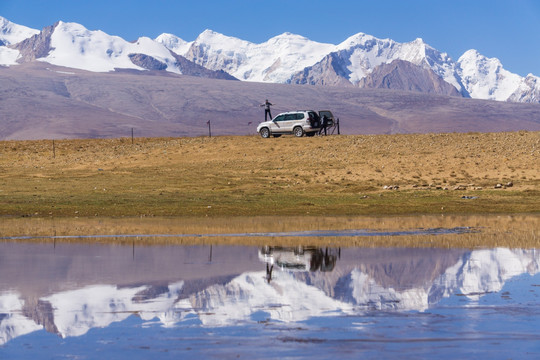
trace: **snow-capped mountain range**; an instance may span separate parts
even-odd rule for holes
[[[154,39],[142,37],[133,42],[98,31],[92,31],[79,24],[59,22],[40,31],[14,24],[0,17],[0,65],[10,66],[29,61],[40,61],[62,66],[96,72],[108,72],[120,69],[145,70],[160,70],[179,74],[231,79],[235,78],[243,81],[319,85],[374,87],[437,93],[492,100],[536,103],[540,102],[540,82],[538,77],[531,74],[523,77],[505,70],[498,59],[485,57],[474,50],[466,51],[456,62],[446,53],[438,51],[419,39],[406,43],[399,43],[389,39],[379,39],[367,34],[359,33],[336,45],[316,42],[299,35],[285,33],[258,44],[206,30],[191,43],[171,34],[163,34]],[[449,91],[445,84],[450,84],[456,91]]]
[[[117,36],[112,36],[100,31],[90,31],[83,26],[75,23],[59,22],[36,33],[31,31],[17,31],[18,37],[10,36],[11,45],[0,47],[0,65],[8,66],[31,61],[41,61],[55,65],[95,72],[108,72],[123,69],[142,70],[164,70],[172,73],[214,78],[234,79],[233,77],[221,71],[212,71],[193,63],[181,56],[172,52],[160,43],[149,38],[142,37],[133,42],[129,42]],[[4,20],[7,26],[0,30],[0,34],[8,33],[9,28],[17,28],[17,26]],[[0,41],[4,41],[2,35],[0,35]]]

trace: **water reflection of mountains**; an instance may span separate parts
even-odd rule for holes
[[[164,326],[179,326],[185,319],[196,320],[203,326],[225,326],[262,317],[278,321],[301,321],[317,316],[333,316],[375,310],[424,310],[453,294],[462,294],[474,299],[485,293],[500,291],[508,278],[525,273],[538,273],[540,257],[535,250],[513,250],[502,248],[470,251],[435,249],[295,248],[263,248],[224,246],[179,246],[141,247],[94,245],[0,243],[0,345],[14,338],[43,328],[64,337],[84,335],[90,328],[105,327],[135,314],[145,321],[158,321]],[[273,267],[270,282],[267,270]]]

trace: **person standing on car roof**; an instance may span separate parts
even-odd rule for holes
[[[259,105],[262,107],[264,106],[265,108],[265,121],[267,121],[267,116],[269,116],[271,121],[272,119],[272,114],[271,116],[270,106],[274,105],[267,100],[269,99],[266,99],[264,104]]]

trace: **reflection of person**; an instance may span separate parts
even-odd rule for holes
[[[271,121],[272,119],[272,114],[271,116],[270,106],[274,105],[267,100],[269,99],[266,99],[265,103],[260,105],[262,108],[264,105],[265,109],[265,121],[267,121],[267,116],[271,117],[270,118]]]
[[[270,268],[268,265],[268,262],[266,265],[266,279],[269,284],[272,278],[273,264]]]

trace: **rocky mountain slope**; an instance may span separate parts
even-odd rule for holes
[[[383,64],[375,68],[370,74],[363,78],[358,82],[358,86],[362,88],[381,88],[422,92],[426,93],[441,94],[452,96],[461,96],[457,89],[436,75],[434,72],[403,60],[395,60],[388,64]]]

